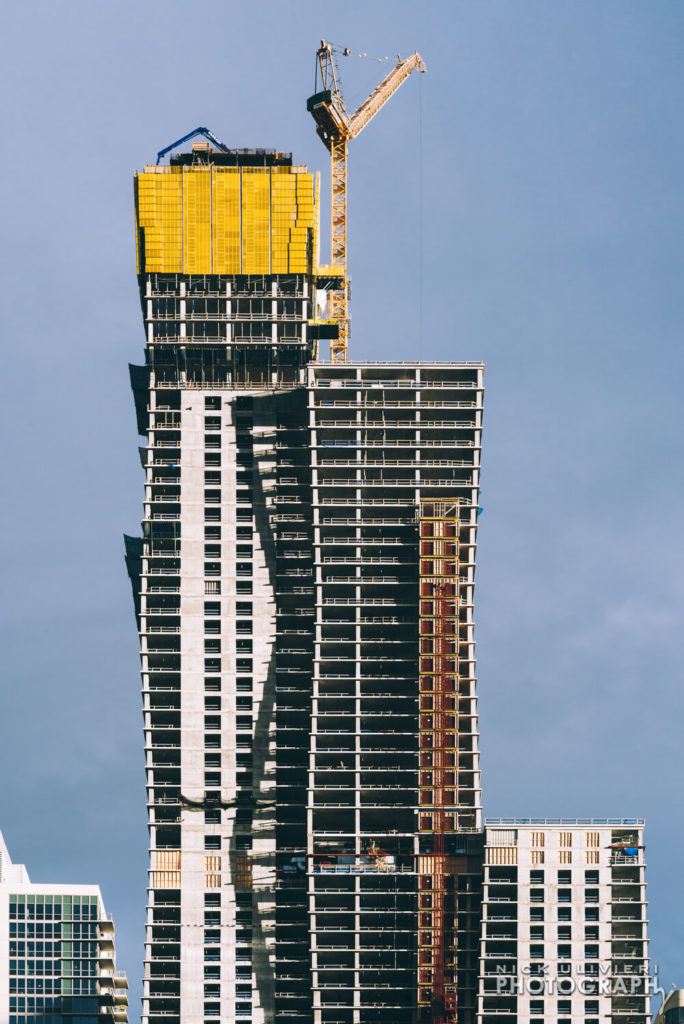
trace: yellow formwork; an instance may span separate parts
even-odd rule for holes
[[[260,168],[243,168],[242,173],[241,213],[242,217],[242,273],[247,274],[271,273],[270,219],[271,215],[271,175]]]
[[[241,256],[241,240],[240,181],[238,173],[232,169],[233,173],[213,174],[212,207],[213,241],[212,266],[218,267],[231,266],[240,266]],[[215,271],[218,273],[230,271]]]
[[[190,175],[182,174],[183,186],[182,208],[183,222],[183,264],[185,273],[198,274],[206,272],[204,268],[211,266],[211,236],[212,232],[211,217],[211,183],[210,167],[198,168],[196,172]]]
[[[193,167],[171,166],[145,168],[136,178],[136,211],[139,272],[198,274],[246,274],[313,273],[318,261],[319,215],[319,178],[304,167],[236,168],[209,165]]]
[[[144,228],[144,249],[146,262],[152,262],[160,272],[173,271],[182,260],[182,177],[176,173],[167,175],[148,174],[137,176],[137,214],[138,226]]]

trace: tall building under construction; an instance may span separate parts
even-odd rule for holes
[[[566,885],[572,907],[588,884],[594,908],[593,871],[626,912],[574,910],[572,944],[560,940],[557,879],[548,866],[541,918],[517,913],[535,873],[563,838],[539,839],[547,825],[535,827],[533,854],[522,824],[486,828],[482,820],[473,621],[473,602],[482,427],[483,367],[478,363],[324,361],[318,346],[336,333],[324,312],[327,294],[340,294],[339,268],[318,259],[319,194],[316,177],[285,153],[199,145],[137,173],[135,184],[138,272],[146,341],[145,364],[131,367],[145,479],[143,535],[126,541],[140,631],[150,848],[143,1024],[209,1024],[215,1020],[256,1024],[456,1024],[590,1020],[584,1000],[532,998],[507,985],[516,966],[549,955],[595,964],[647,963],[642,869],[640,832],[584,828],[558,856],[552,871],[580,870]],[[600,997],[601,1018],[646,1024],[647,998],[614,1004]],[[629,854],[613,891],[610,858]]]
[[[445,1015],[455,997],[459,969],[472,1006],[476,999],[478,861],[481,821],[472,613],[483,384],[481,364],[317,362],[317,301],[333,281],[317,262],[318,189],[314,176],[282,152],[211,152],[203,148],[137,174],[136,191],[140,293],[147,334],[147,364],[132,371],[146,479],[143,539],[127,543],[140,623],[151,846],[144,1018],[151,1023],[212,1019],[312,1023],[433,1020],[436,984]],[[472,937],[455,957],[457,929]]]

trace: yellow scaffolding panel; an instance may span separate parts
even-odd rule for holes
[[[212,273],[211,244],[212,225],[211,220],[211,188],[210,167],[196,169],[183,169],[183,272],[187,274]]]
[[[313,274],[318,261],[319,181],[304,167],[285,166],[250,168],[212,166],[183,166],[146,167],[136,178],[137,255],[139,271],[196,274]]]
[[[219,167],[213,168],[212,179],[213,186],[212,193],[212,240],[213,272],[219,274],[231,274],[240,273],[241,261],[240,226],[241,219],[240,210],[240,178],[238,168],[226,168]]]

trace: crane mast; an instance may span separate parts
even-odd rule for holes
[[[337,326],[337,337],[330,342],[330,359],[334,364],[347,362],[350,329],[349,310],[349,291],[347,271],[347,174],[349,142],[359,135],[414,70],[426,72],[426,67],[418,52],[398,62],[352,115],[347,112],[342,95],[339,75],[335,61],[335,52],[350,56],[349,49],[338,50],[323,39],[317,53],[317,60],[323,88],[308,99],[307,108],[315,120],[317,133],[330,153],[331,163],[331,261],[339,278],[339,286],[333,287],[329,294],[329,317]]]

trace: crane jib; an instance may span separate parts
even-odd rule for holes
[[[329,318],[337,327],[337,336],[330,342],[330,362],[343,363],[347,361],[350,330],[349,305],[349,285],[347,274],[347,144],[366,127],[413,71],[425,71],[426,67],[418,52],[397,63],[351,116],[346,110],[334,57],[335,52],[350,53],[346,50],[341,51],[323,40],[317,56],[323,90],[317,92],[308,99],[307,108],[316,122],[316,131],[331,155],[331,262],[339,271],[339,286],[329,292]]]

